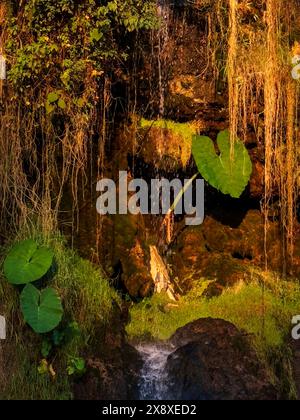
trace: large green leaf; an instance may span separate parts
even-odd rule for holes
[[[31,284],[28,284],[23,290],[21,296],[21,307],[25,321],[29,324],[36,333],[46,333],[51,331],[58,326],[61,321],[63,313],[63,310],[60,298],[54,289],[50,288],[45,289],[41,292]]]
[[[25,284],[38,280],[45,275],[52,265],[53,257],[53,252],[45,247],[39,247],[35,241],[31,240],[26,240],[19,243],[11,250],[4,263],[4,273],[9,283],[18,285]]]
[[[234,144],[233,154],[231,154],[230,136],[228,129],[219,133],[217,143],[220,152],[219,156],[216,152],[213,141],[209,137],[203,136],[194,136],[193,143],[192,152],[199,171],[202,176],[209,184],[223,193],[231,195],[234,198],[239,198],[248,184],[252,171],[252,163],[247,150],[242,142],[237,138]]]

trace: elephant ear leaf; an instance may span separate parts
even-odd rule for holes
[[[19,243],[11,249],[4,263],[4,274],[10,284],[18,285],[30,283],[40,279],[46,274],[52,265],[53,257],[53,252],[45,247],[39,247],[35,241],[31,240],[26,240]]]
[[[49,332],[53,330],[58,326],[62,319],[63,311],[61,300],[53,288],[48,288],[40,291],[29,283],[23,290],[20,299],[22,312],[25,320],[35,332],[40,334]]]
[[[192,149],[193,155],[199,171],[203,178],[212,186],[224,194],[228,194],[234,198],[239,198],[245,189],[250,179],[252,171],[252,163],[247,150],[243,143],[238,139],[234,140],[233,153],[231,153],[231,148],[229,131],[226,130],[219,133],[217,143],[220,154],[217,154],[213,142],[209,137],[203,136],[194,136]]]

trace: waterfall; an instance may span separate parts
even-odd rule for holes
[[[140,374],[140,378],[138,386],[139,390],[139,400],[169,400],[168,383],[168,377],[166,371],[166,367],[168,356],[175,350],[170,344],[145,343],[147,344],[141,344],[136,348],[140,353],[144,363]]]

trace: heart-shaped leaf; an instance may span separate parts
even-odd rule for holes
[[[45,247],[39,247],[35,241],[31,240],[26,240],[19,243],[11,250],[4,263],[4,273],[9,283],[17,285],[30,283],[40,279],[46,274],[52,265],[53,257],[53,252]]]
[[[25,321],[28,323],[35,332],[40,334],[49,332],[58,326],[62,319],[63,311],[61,300],[53,288],[47,288],[40,292],[37,288],[30,284],[28,284],[23,290],[20,297],[21,307]]]
[[[252,171],[252,163],[247,150],[242,142],[238,139],[234,142],[233,153],[231,153],[230,135],[228,129],[219,133],[217,140],[217,144],[219,149],[220,155],[217,154],[213,142],[209,137],[203,136],[194,136],[193,141],[192,152],[199,171],[202,176],[209,184],[223,193],[228,194],[234,198],[239,198],[245,189],[249,181]]]

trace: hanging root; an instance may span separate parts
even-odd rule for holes
[[[65,107],[62,111],[58,106],[54,112],[48,113],[45,107],[48,93],[56,90],[51,79],[46,76],[40,84],[26,87],[26,94],[20,93],[12,83],[4,82],[4,93],[1,101],[0,140],[0,234],[9,236],[28,224],[35,223],[46,235],[57,228],[63,194],[68,190],[72,199],[73,215],[72,225],[76,225],[76,217],[78,213],[78,186],[87,184],[87,165],[91,152],[91,141],[95,130],[101,131],[101,117],[97,113],[97,95],[101,92],[101,88],[92,75],[92,71],[87,65],[84,83],[84,92],[81,96],[82,103],[95,104],[87,110],[76,105],[76,99],[72,92],[64,92]],[[0,47],[4,48],[7,37],[7,29],[5,24],[7,20],[5,3],[0,4]],[[22,20],[23,9],[20,7],[16,20]],[[103,144],[105,137],[98,139]]]
[[[281,0],[262,0],[254,13],[261,13],[252,21],[244,17],[247,1],[228,0],[229,10],[229,24],[227,69],[229,93],[229,107],[232,142],[238,133],[245,141],[249,125],[255,130],[259,142],[264,145],[265,153],[264,190],[263,208],[265,220],[265,262],[268,269],[268,236],[269,210],[273,196],[278,195],[282,230],[283,254],[283,271],[286,272],[287,265],[293,259],[294,227],[296,214],[297,182],[296,170],[298,161],[296,121],[297,117],[297,86],[291,75],[291,48],[290,41],[296,14],[299,7],[296,1],[286,3]],[[249,4],[247,13],[251,15],[251,8]]]
[[[206,1],[197,0],[196,4],[202,14],[204,9],[207,17],[207,66],[216,79],[227,77],[228,86],[230,127],[232,146],[237,135],[246,142],[250,127],[255,132],[261,147],[265,151],[264,194],[262,205],[265,218],[265,261],[268,269],[268,227],[271,203],[274,197],[278,197],[281,217],[284,271],[293,258],[294,231],[296,214],[295,208],[298,195],[298,164],[297,97],[297,82],[291,78],[291,62],[294,40],[299,34],[300,11],[298,1],[268,0],[224,0]],[[15,98],[13,87],[3,86],[7,91],[2,104],[0,132],[0,157],[0,179],[1,215],[0,232],[9,232],[35,217],[45,232],[53,230],[56,226],[61,202],[66,184],[70,185],[75,216],[78,202],[78,185],[87,183],[86,171],[93,133],[99,133],[99,154],[98,167],[103,168],[105,148],[107,109],[110,99],[110,84],[103,77],[103,86],[99,88],[91,75],[92,71],[86,68],[83,102],[97,104],[86,113],[71,105],[64,110],[63,117],[59,115],[54,118],[46,114],[43,105],[48,93],[55,89],[51,80],[46,80],[41,84],[28,88],[26,93],[31,102],[25,106],[22,96]],[[7,35],[5,24],[6,2],[0,4],[0,39],[3,46]],[[168,243],[172,238],[172,217],[167,217],[165,223]],[[74,104],[74,97],[66,97],[66,103]],[[23,12],[21,8],[16,19],[21,22]],[[60,117],[64,122],[62,127],[57,127],[57,121]]]

